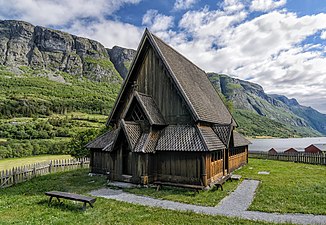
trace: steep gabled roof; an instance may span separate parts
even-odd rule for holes
[[[178,92],[186,103],[191,114],[195,121],[203,121],[216,124],[226,125],[231,123],[235,125],[235,123],[230,113],[215,90],[204,71],[199,68],[175,50],[160,39],[151,33],[146,29],[138,48],[136,56],[134,59],[127,77],[125,80],[121,90],[109,117],[107,124],[113,119],[121,99],[126,97],[127,93],[124,93],[127,86],[130,87],[133,80],[136,75],[138,66],[144,55],[147,48],[151,46],[161,60],[177,88]]]
[[[185,98],[195,116],[196,119],[202,121],[219,124],[228,124],[232,123],[232,117],[230,113],[215,90],[208,78],[205,72],[159,38],[149,32],[149,35],[154,42],[154,46],[159,52],[174,79]]]

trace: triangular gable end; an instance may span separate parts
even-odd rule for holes
[[[208,79],[206,73],[183,56],[154,35],[153,35],[146,29],[143,36],[130,70],[108,119],[107,125],[117,122],[119,115],[122,111],[122,105],[121,100],[126,98],[131,93],[126,93],[126,89],[130,89],[134,85],[133,80],[140,66],[140,62],[143,58],[149,45],[151,46],[163,64],[175,86],[180,96],[186,104],[189,111],[195,121],[204,121],[216,124],[229,124],[233,122],[233,118]]]
[[[130,69],[126,78],[123,84],[118,96],[112,109],[106,124],[107,126],[112,125],[117,122],[120,118],[119,114],[123,114],[123,103],[124,99],[127,99],[130,94],[127,90],[134,88],[135,82],[137,79],[136,75],[140,67],[141,62],[144,58],[149,47],[153,49],[155,53],[158,57],[162,64],[167,69],[166,63],[159,52],[157,47],[150,32],[146,29],[143,35],[140,43],[138,47],[136,55],[132,62]],[[186,101],[182,96],[182,94],[177,87],[177,91],[182,99],[187,107],[188,105]],[[197,119],[189,107],[188,107],[190,115],[192,115],[195,121]],[[158,125],[163,125],[163,121]],[[176,86],[178,84],[173,84]]]

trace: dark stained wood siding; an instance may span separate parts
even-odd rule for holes
[[[164,182],[170,182],[184,184],[194,184],[201,185],[201,166],[200,157],[198,157],[198,153],[188,152],[156,152],[156,163],[157,167],[156,176],[156,180]]]
[[[177,92],[172,80],[164,69],[164,66],[156,55],[152,48],[149,48],[145,56],[142,64],[138,73],[137,80],[137,91],[144,93],[151,96],[154,100],[162,114],[165,120],[169,124],[176,124],[189,123],[193,121],[187,107],[183,101],[181,97]]]

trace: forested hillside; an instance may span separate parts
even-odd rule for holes
[[[13,73],[10,68],[1,65],[0,70],[0,158],[7,157],[17,157],[41,154],[53,154],[70,153],[69,144],[72,138],[81,132],[85,132],[89,130],[95,130],[89,133],[91,138],[98,134],[98,130],[104,129],[104,125],[110,110],[112,107],[121,83],[94,82],[84,78],[78,78],[63,72],[53,72],[45,70],[40,71],[31,69],[27,67],[19,67],[19,73]]]

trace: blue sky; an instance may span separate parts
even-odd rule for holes
[[[34,24],[58,29],[99,41],[109,49],[115,45],[136,49],[145,27],[163,39],[204,70],[210,72],[224,73],[241,79],[245,79],[262,85],[267,93],[276,93],[296,98],[301,104],[313,107],[326,114],[326,0],[221,0],[215,1],[185,0],[174,0],[170,1],[158,0],[62,0],[0,0],[0,19],[17,19],[26,21]]]

